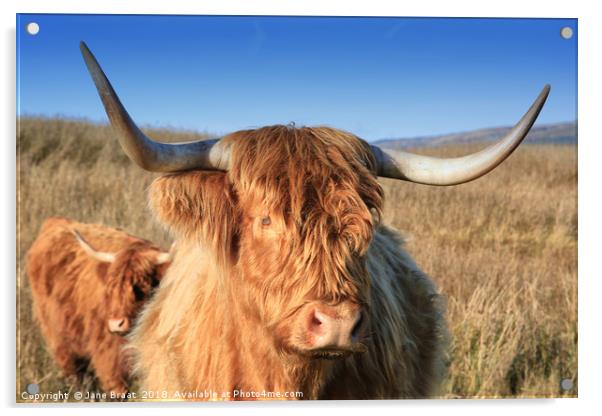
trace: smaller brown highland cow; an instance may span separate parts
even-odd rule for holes
[[[171,261],[171,255],[149,241],[129,235],[123,231],[101,225],[85,224],[68,219],[56,217],[45,221],[37,238],[32,245],[27,255],[27,271],[31,287],[35,314],[51,354],[67,376],[76,375],[80,383],[86,363],[90,364],[105,391],[120,394],[126,393],[130,364],[122,349],[125,342],[123,335],[128,332],[138,312],[160,280]]]

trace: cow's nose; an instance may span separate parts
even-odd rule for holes
[[[110,332],[117,333],[124,333],[128,331],[130,326],[129,323],[129,319],[125,318],[118,318],[114,319],[109,319],[108,322],[108,327]]]
[[[365,312],[357,305],[348,303],[344,303],[336,306],[318,305],[311,309],[307,317],[307,330],[309,343],[314,350],[334,350],[361,351],[363,346],[359,342],[361,338],[364,327],[364,316]]]

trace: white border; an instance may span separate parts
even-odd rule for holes
[[[42,412],[46,414],[99,414],[109,412],[123,413],[136,411],[162,416],[165,412],[181,414],[215,413],[288,414],[326,413],[365,414],[372,407],[380,413],[443,413],[503,415],[526,411],[567,416],[567,412],[590,413],[601,408],[598,398],[600,388],[601,312],[599,297],[602,277],[599,271],[597,237],[601,231],[600,175],[596,169],[600,164],[602,135],[600,129],[600,105],[593,98],[601,96],[600,81],[600,41],[602,37],[602,22],[594,1],[552,1],[530,2],[523,0],[499,0],[495,2],[468,0],[439,1],[427,0],[408,2],[321,0],[287,1],[270,0],[206,1],[196,4],[189,0],[151,0],[139,1],[100,0],[96,1],[38,0],[22,0],[14,4],[0,3],[3,32],[1,72],[4,96],[0,104],[3,130],[1,156],[3,200],[0,204],[4,231],[0,253],[0,262],[6,269],[2,276],[4,287],[1,309],[3,313],[1,339],[2,377],[0,383],[3,407],[12,407],[9,412],[18,411],[25,413]],[[579,399],[549,400],[475,400],[412,402],[316,402],[293,405],[280,403],[250,404],[220,406],[201,404],[176,408],[144,406],[133,407],[128,404],[39,408],[14,405],[15,353],[15,279],[15,80],[15,16],[16,12],[43,13],[198,14],[329,15],[354,15],[502,17],[558,17],[579,19],[579,313]]]
[[[301,1],[259,0],[252,1],[244,0],[205,1],[200,4],[192,4],[185,0],[174,0],[167,2],[159,0],[151,0],[143,2],[111,0],[82,2],[78,1],[59,0],[50,2],[41,0],[22,0],[17,8],[20,13],[112,13],[135,14],[220,14],[283,15],[321,15],[344,16],[428,16],[519,17],[572,17],[583,16],[583,8],[578,1],[566,2],[552,0],[538,5],[519,0],[507,0],[503,2],[485,2],[470,0],[457,0],[453,2],[429,0],[418,2],[399,2],[379,0],[365,1],[335,0],[324,1],[314,0]]]

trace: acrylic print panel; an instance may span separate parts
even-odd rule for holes
[[[577,21],[573,19],[509,19],[213,16],[29,15],[17,15],[18,113],[18,243],[17,402],[92,401],[371,399],[577,396],[577,180],[576,89]]]

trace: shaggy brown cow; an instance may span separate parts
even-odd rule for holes
[[[440,159],[375,148],[350,133],[326,127],[273,126],[233,133],[219,140],[192,143],[164,144],[152,141],[141,132],[130,118],[90,51],[82,43],[82,52],[119,140],[128,156],[145,169],[172,174],[157,178],[150,188],[150,201],[156,215],[179,238],[179,253],[155,297],[147,304],[129,339],[143,390],[154,392],[148,398],[234,399],[299,398],[298,391],[306,399],[417,398],[435,394],[444,369],[446,329],[439,297],[433,283],[408,257],[398,234],[380,223],[384,195],[376,175],[435,185],[459,184],[483,176],[500,163],[520,144],[538,115],[549,92],[547,85],[527,113],[505,138],[478,153],[457,159]]]
[[[27,256],[27,271],[31,286],[34,304],[34,312],[51,353],[66,375],[77,375],[80,380],[83,363],[89,362],[94,370],[103,390],[121,394],[127,390],[127,382],[130,366],[122,350],[125,340],[123,336],[129,329],[141,307],[163,275],[170,262],[170,255],[148,241],[130,235],[122,231],[99,225],[84,224],[64,218],[49,218],[44,223]]]

